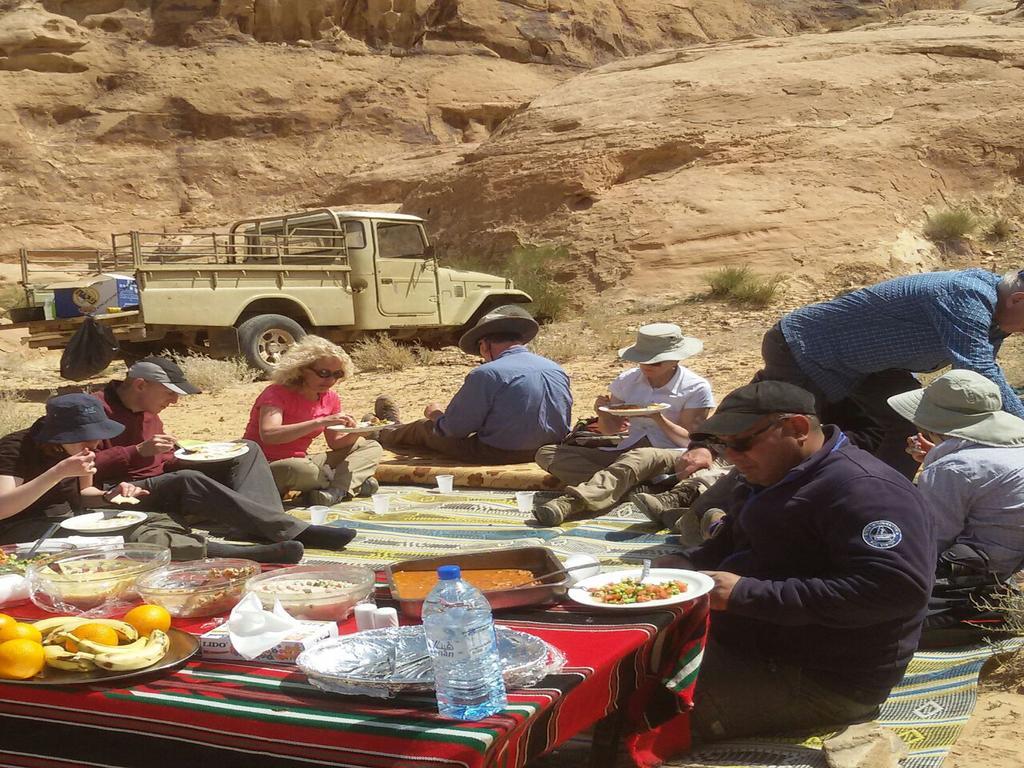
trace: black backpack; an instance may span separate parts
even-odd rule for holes
[[[110,328],[100,324],[91,316],[86,316],[82,325],[70,339],[62,354],[60,364],[60,374],[62,378],[77,381],[92,377],[106,369],[119,352],[119,346]]]

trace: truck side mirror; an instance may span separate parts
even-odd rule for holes
[[[424,250],[424,257],[428,259],[432,259],[436,258],[435,253],[435,248],[433,244],[428,244]]]

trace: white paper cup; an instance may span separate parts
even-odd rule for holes
[[[363,631],[375,628],[375,624],[374,619],[377,608],[375,604],[371,602],[357,604],[354,608],[354,614],[357,631]]]
[[[517,505],[518,511],[524,513],[528,513],[532,511],[535,492],[531,491],[520,491],[515,493],[515,497]]]
[[[442,493],[451,493],[453,490],[454,475],[437,475],[436,479],[438,490]]]
[[[326,506],[312,506],[308,508],[312,525],[323,525],[326,523],[330,508]]]
[[[396,608],[391,607],[383,607],[376,609],[373,619],[373,625],[375,629],[382,629],[390,627],[399,627],[399,621]]]
[[[371,496],[373,507],[373,512],[376,514],[384,514],[388,512],[390,507],[390,494],[379,494],[379,493]]]

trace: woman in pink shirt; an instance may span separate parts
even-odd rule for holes
[[[349,378],[354,372],[353,364],[346,352],[326,339],[313,335],[308,335],[287,350],[271,375],[273,383],[260,394],[253,405],[244,437],[259,444],[267,457],[279,490],[283,495],[291,491],[307,492],[307,504],[329,506],[354,496],[367,496],[377,491],[378,485],[373,475],[382,455],[382,448],[377,442],[352,433],[341,433],[328,429],[332,426],[354,427],[357,421],[342,410],[341,400],[333,388],[337,382]],[[313,440],[323,432],[329,450],[325,453],[308,454]]]

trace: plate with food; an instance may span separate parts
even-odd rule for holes
[[[120,620],[60,616],[38,621],[29,625],[37,631],[42,653],[28,653],[8,670],[0,670],[2,682],[29,685],[70,685],[93,684],[151,674],[180,665],[196,654],[199,649],[198,639],[189,633],[172,628],[163,629],[151,628],[145,635],[132,625]]]
[[[84,533],[104,532],[105,533],[114,532],[126,529],[144,521],[148,517],[145,512],[130,510],[113,510],[106,512],[97,512],[78,515],[61,521],[61,527],[68,530]]]
[[[568,597],[579,604],[591,607],[624,610],[642,610],[680,603],[695,599],[711,591],[715,582],[705,574],[689,570],[653,568],[641,583],[642,569],[638,568],[599,574],[579,581],[568,592]]]
[[[346,427],[342,425],[335,425],[327,427],[326,429],[336,433],[371,433],[376,432],[388,426],[393,426],[396,422],[387,420],[383,420],[376,417],[370,417],[359,421],[354,427]]]
[[[652,416],[662,412],[670,408],[670,404],[664,403],[638,404],[633,403],[618,403],[598,407],[598,410],[613,415],[623,417],[638,416]]]
[[[175,458],[189,462],[216,462],[230,460],[248,453],[249,447],[246,443],[235,441],[207,442],[199,441],[179,441],[179,448],[174,453]]]

